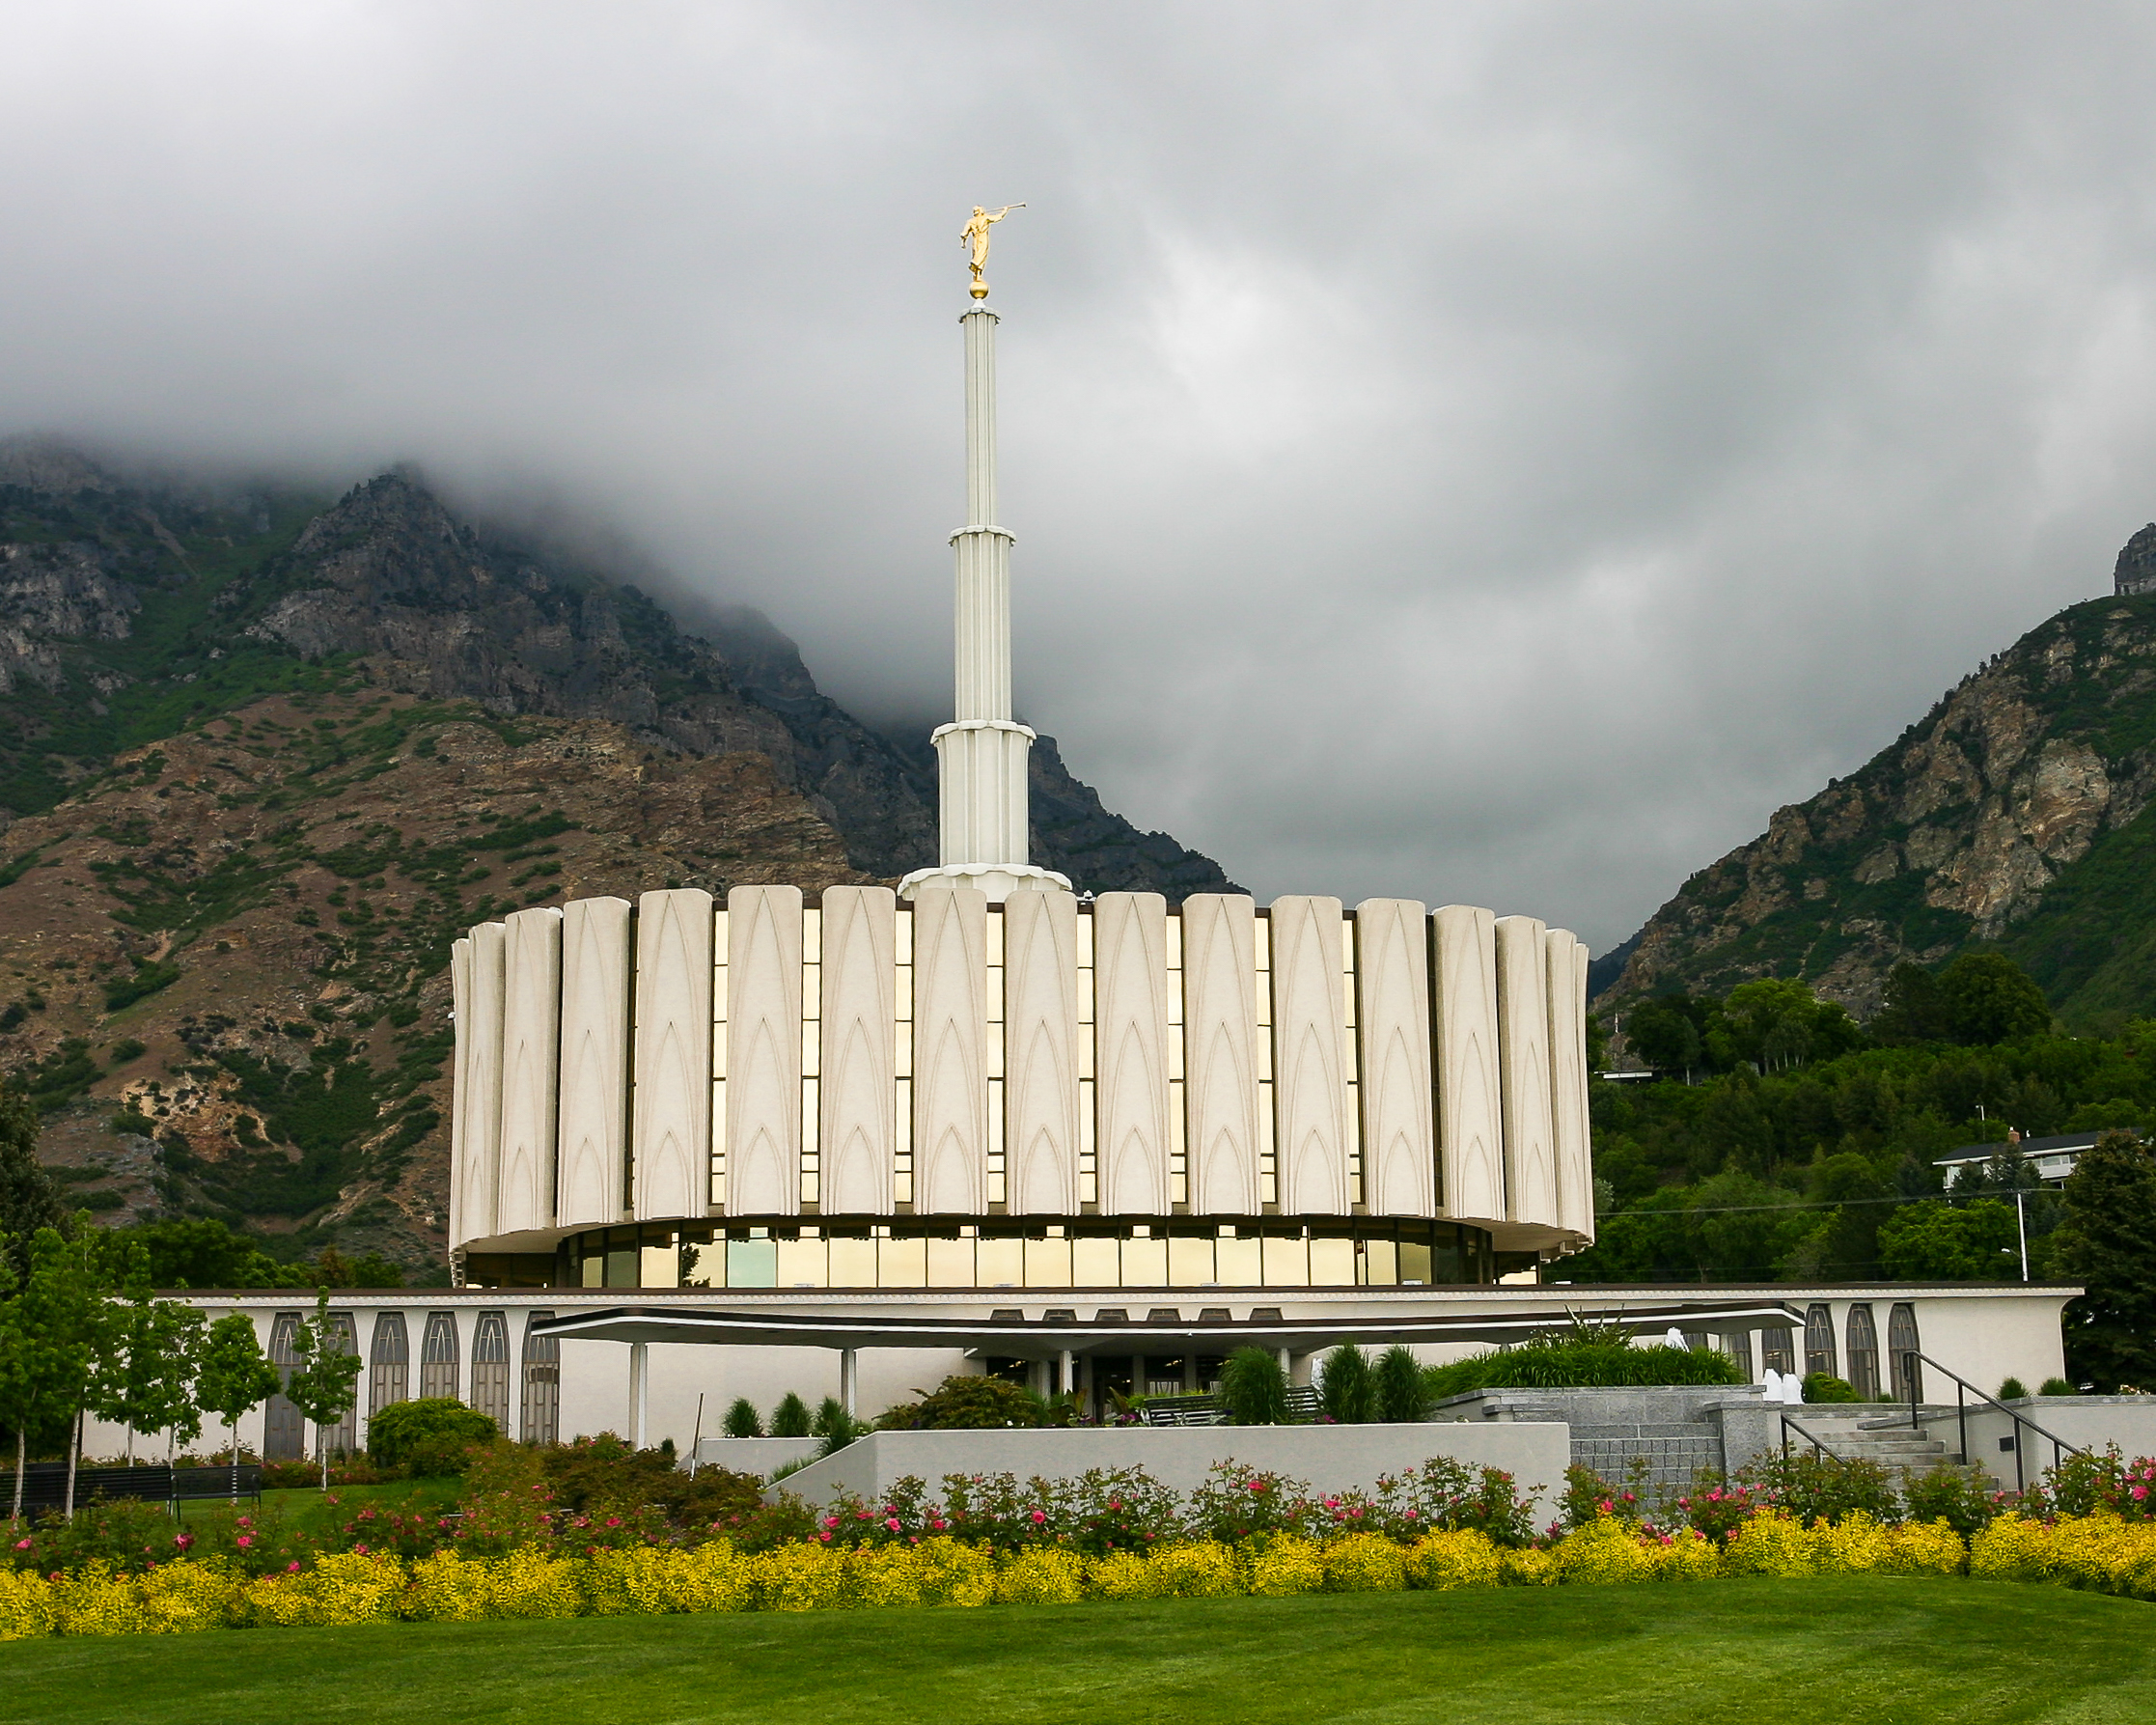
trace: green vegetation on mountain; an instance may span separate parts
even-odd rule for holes
[[[2156,1004],[2156,594],[2097,598],[2059,612],[1974,674],[1861,770],[1774,816],[1766,834],[1694,876],[1648,922],[1602,1003],[1622,1008],[1673,987],[1710,994],[1769,976],[1802,980],[1865,1017],[1877,1006],[1895,964],[1914,961],[1933,969],[1963,951],[1994,950],[2017,960],[2070,1027],[2110,1032]]]
[[[1558,1275],[1580,1282],[1911,1279],[2001,1280],[2020,1277],[2014,1193],[2023,1192],[2035,1274],[2050,1272],[2060,1202],[2019,1158],[2000,1155],[1948,1193],[1935,1158],[1961,1146],[2118,1127],[2156,1139],[2156,1019],[2130,1019],[2111,1038],[2058,1032],[2034,981],[2000,954],[1967,954],[1935,974],[1906,963],[1890,975],[1882,1009],[1864,1027],[1794,980],[1749,982],[1719,1000],[1673,991],[1633,1007],[1625,1035],[1660,1076],[1650,1084],[1594,1080],[1590,1092],[1600,1234],[1595,1247],[1564,1262]]]

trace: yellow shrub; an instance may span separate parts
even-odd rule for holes
[[[131,1578],[114,1573],[109,1564],[95,1561],[62,1576],[60,1580],[48,1583],[54,1632],[65,1635],[113,1635],[145,1633],[152,1627]]]
[[[1857,1510],[1846,1513],[1838,1523],[1818,1522],[1806,1531],[1805,1537],[1813,1573],[1867,1573],[1879,1569],[1889,1556],[1888,1531],[1866,1512]]]
[[[312,1571],[262,1577],[245,1583],[240,1595],[247,1622],[279,1626],[334,1626],[378,1621],[401,1616],[406,1583],[404,1565],[395,1557],[350,1554],[322,1556]]]
[[[1073,1603],[1084,1597],[1084,1562],[1077,1553],[1052,1547],[1020,1552],[1003,1561],[996,1577],[996,1600],[1004,1603]]]
[[[1727,1573],[1793,1576],[1813,1573],[1812,1554],[1806,1531],[1783,1510],[1763,1512],[1742,1524],[1735,1539],[1728,1542],[1724,1553],[1724,1566]]]
[[[1276,1537],[1248,1559],[1249,1590],[1253,1595],[1286,1596],[1318,1592],[1324,1585],[1324,1570],[1319,1549],[1313,1542],[1292,1536]]]
[[[1486,1535],[1474,1528],[1426,1534],[1406,1553],[1406,1568],[1410,1586],[1433,1590],[1499,1586],[1504,1574],[1500,1552]]]
[[[2156,1597],[2156,1528],[2145,1524],[2129,1524],[2108,1515],[2058,1521],[2053,1530],[2053,1574],[2074,1586],[2140,1598]]]
[[[57,1632],[54,1615],[52,1586],[41,1576],[24,1571],[0,1570],[0,1641],[45,1637]]]
[[[1557,1584],[1560,1578],[1558,1565],[1550,1550],[1531,1548],[1504,1548],[1500,1554],[1501,1583],[1507,1585],[1547,1586]]]
[[[659,1614],[742,1608],[716,1603],[711,1584],[718,1581],[724,1599],[724,1583],[733,1567],[724,1561],[732,1549],[720,1543],[694,1550],[637,1547],[595,1551],[583,1561],[582,1585],[585,1611],[591,1615]],[[707,1554],[715,1551],[724,1554],[717,1563]]]
[[[1643,1547],[1657,1580],[1685,1581],[1717,1578],[1723,1573],[1723,1554],[1712,1540],[1695,1530],[1686,1528],[1670,1535],[1667,1544],[1659,1540],[1646,1543]]]
[[[493,1617],[504,1619],[549,1619],[580,1616],[583,1606],[582,1571],[587,1559],[550,1558],[535,1547],[517,1547],[503,1556],[486,1561]]]
[[[463,1558],[446,1549],[413,1562],[403,1613],[419,1621],[480,1621],[493,1615],[491,1583],[486,1560]]]
[[[2010,1512],[2000,1516],[1974,1536],[1970,1546],[1969,1572],[1976,1578],[2031,1581],[2043,1580],[2052,1573],[2055,1556],[2052,1530],[2043,1523]]]
[[[1564,1583],[1623,1583],[1654,1579],[1656,1567],[1632,1525],[1610,1516],[1601,1516],[1564,1535],[1553,1551],[1559,1576]]]
[[[920,1589],[920,1602],[928,1605],[981,1606],[994,1599],[994,1559],[989,1551],[946,1538],[929,1539],[911,1550],[910,1567]]]
[[[1150,1561],[1130,1551],[1115,1551],[1092,1561],[1088,1570],[1088,1589],[1092,1597],[1110,1600],[1147,1599],[1159,1597],[1165,1577],[1165,1568],[1158,1557]]]
[[[1152,1573],[1154,1592],[1163,1597],[1185,1598],[1240,1595],[1249,1586],[1233,1546],[1217,1542],[1203,1541],[1154,1547],[1146,1560]]]
[[[241,1581],[214,1560],[180,1562],[163,1565],[139,1580],[138,1587],[150,1632],[166,1633],[197,1631],[224,1627],[242,1620],[244,1605]]]
[[[1391,1540],[1371,1533],[1352,1534],[1332,1542],[1323,1550],[1322,1563],[1326,1592],[1344,1593],[1403,1590],[1407,1586],[1405,1552]]]
[[[797,1544],[778,1546],[757,1559],[760,1572],[758,1594],[762,1608],[781,1611],[801,1611],[850,1606],[860,1602],[855,1571],[847,1552],[816,1545]]]
[[[1960,1574],[1967,1565],[1968,1548],[1960,1535],[1943,1518],[1929,1523],[1907,1523],[1888,1531],[1888,1552],[1878,1567],[1881,1572],[1898,1574],[1933,1573]]]

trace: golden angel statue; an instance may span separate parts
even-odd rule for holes
[[[961,242],[969,245],[971,254],[970,267],[974,285],[972,291],[975,297],[983,297],[987,292],[983,271],[989,249],[991,225],[1005,217],[1011,209],[1027,207],[1022,203],[1004,207],[992,212],[980,206],[974,208],[970,218],[961,231]]]

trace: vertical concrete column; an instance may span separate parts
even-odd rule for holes
[[[1256,1215],[1260,1211],[1258,1014],[1256,990],[1255,901],[1242,895],[1193,894],[1181,905],[1187,1162],[1191,1211],[1198,1214]]]
[[[1588,950],[1568,930],[1551,930],[1545,944],[1554,1152],[1560,1224],[1593,1239],[1594,1221],[1585,1029]]]
[[[892,1214],[895,1205],[896,1141],[896,896],[888,887],[841,886],[826,889],[822,896],[820,1014],[819,1210],[826,1214]]]
[[[843,1407],[848,1415],[856,1414],[858,1395],[858,1350],[851,1348],[841,1349],[840,1397]]]
[[[649,1344],[640,1341],[630,1344],[630,1378],[631,1413],[634,1447],[640,1450],[648,1447],[648,1417],[650,1374],[649,1357]]]
[[[1012,891],[1005,906],[1005,1071],[1007,1209],[1012,1214],[1073,1215],[1079,1211],[1077,954],[1076,904],[1071,894],[1050,887],[1027,885]]]
[[[703,1215],[708,1208],[709,1183],[714,919],[712,896],[700,888],[643,893],[638,915],[632,1143],[634,1211],[638,1219]]]
[[[1556,1226],[1559,1220],[1552,1131],[1552,1099],[1544,924],[1530,916],[1509,916],[1496,920],[1502,1109],[1509,1217],[1522,1222]]]
[[[1166,901],[1161,894],[1104,893],[1096,901],[1094,915],[1096,1149],[1098,1208],[1103,1214],[1162,1216],[1172,1210]]]
[[[1370,1214],[1432,1218],[1437,1213],[1428,947],[1425,905],[1413,900],[1366,900],[1355,910],[1357,1013],[1365,1206]]]
[[[502,1043],[506,998],[507,930],[503,923],[485,923],[470,930],[470,970],[468,1081],[457,1102],[463,1112],[461,1142],[463,1146],[459,1240],[487,1238],[497,1232],[502,1079]]]
[[[564,909],[561,1039],[562,1066],[557,1165],[557,1219],[562,1226],[604,1225],[620,1219],[627,1187],[628,1062],[631,905],[620,897],[599,897],[569,902]]]
[[[1343,1062],[1342,910],[1341,901],[1331,897],[1289,896],[1271,905],[1273,1059],[1280,1209],[1289,1214],[1348,1214],[1350,1208],[1345,1074]]]
[[[729,894],[727,1142],[727,1210],[733,1215],[799,1213],[801,1187],[804,954],[802,894],[791,886],[736,887]]]
[[[549,905],[516,911],[507,919],[503,1036],[500,1170],[495,1229],[504,1234],[547,1228],[554,1223],[555,1160],[560,1052],[561,970],[563,911]]]
[[[914,901],[914,1206],[917,1213],[985,1214],[987,1207],[986,1024],[986,896],[976,889],[930,884]]]
[[[1448,904],[1432,915],[1432,1031],[1435,1049],[1443,1207],[1449,1218],[1479,1221],[1506,1219],[1502,1134],[1494,917],[1487,909]]]

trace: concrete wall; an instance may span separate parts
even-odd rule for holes
[[[2066,1443],[2098,1452],[2115,1444],[2124,1460],[2156,1456],[2156,1396],[2028,1397],[2005,1405]],[[2018,1436],[2023,1446],[2020,1457],[2028,1480],[2033,1481],[2054,1463],[2055,1448],[2050,1441],[2025,1429],[2017,1433],[2013,1421],[2004,1411],[1971,1409],[1965,1417],[1969,1462],[1988,1470],[1998,1489],[2011,1489],[2017,1486],[2016,1452],[2010,1441]],[[1950,1458],[1959,1452],[1963,1426],[1950,1410],[1945,1416],[1924,1421],[1928,1435],[1946,1444]]]
[[[932,1493],[948,1474],[1010,1473],[1019,1478],[1071,1478],[1092,1469],[1142,1467],[1163,1484],[1186,1495],[1202,1485],[1213,1464],[1230,1459],[1258,1470],[1283,1473],[1320,1489],[1373,1490],[1378,1479],[1439,1457],[1510,1472],[1521,1494],[1534,1497],[1538,1525],[1553,1516],[1568,1459],[1567,1431],[1562,1424],[1492,1423],[1478,1425],[1379,1425],[1334,1427],[1101,1428],[1043,1431],[877,1433],[788,1477],[776,1487],[824,1504],[843,1491],[877,1498],[908,1475],[928,1481]]]
[[[1090,1203],[1105,1215],[1295,1215],[1440,1217],[1492,1227],[1501,1250],[1562,1249],[1591,1237],[1578,942],[1533,920],[1406,901],[1284,897],[1262,912],[1244,895],[1201,895],[1177,911],[1157,895],[1109,893],[1089,904],[1039,891],[995,905],[974,888],[929,888],[902,905],[884,888],[837,888],[815,906],[789,886],[734,889],[724,907],[695,888],[571,904],[476,927],[455,952],[458,1013],[451,1186],[455,1243],[482,1250],[542,1251],[561,1231],[636,1217],[823,1215],[955,1214],[1071,1215]]]

